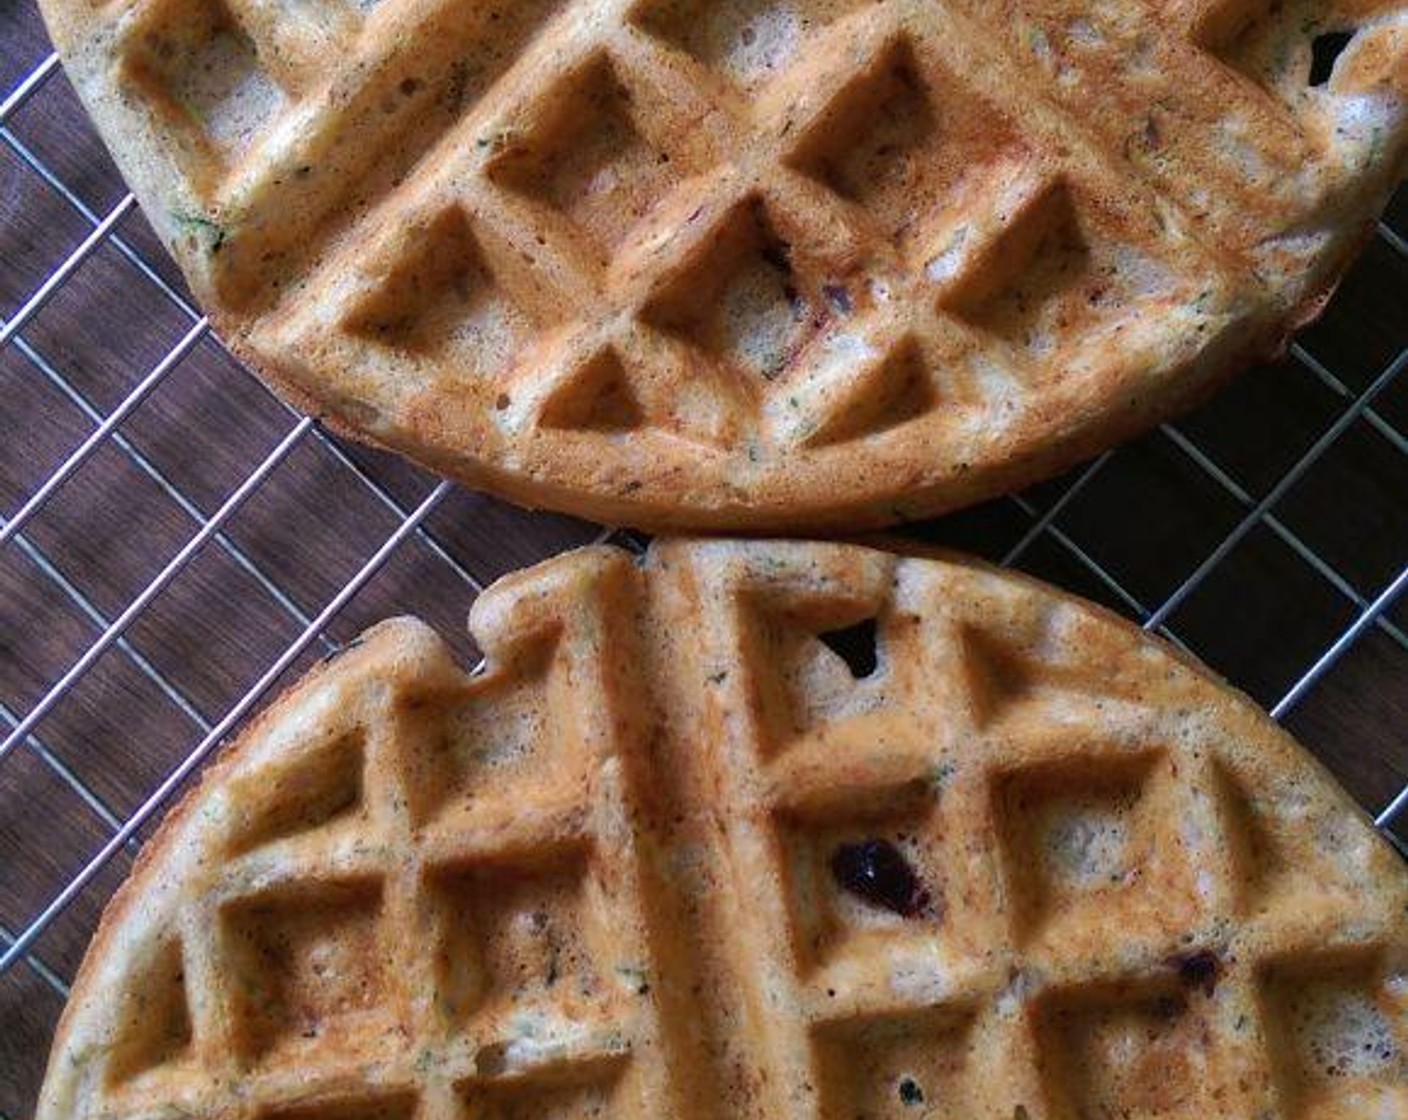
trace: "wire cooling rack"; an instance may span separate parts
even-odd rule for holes
[[[0,354],[4,423],[0,452],[0,647],[0,1116],[31,1112],[53,1028],[96,918],[166,803],[266,695],[375,619],[397,611],[421,614],[475,658],[461,621],[473,597],[496,575],[574,544],[612,538],[638,549],[642,540],[563,518],[522,512],[341,441],[279,403],[221,349],[84,120],[30,5],[0,7],[0,204]],[[1290,725],[1400,844],[1408,811],[1408,451],[1408,192],[1401,191],[1326,317],[1278,364],[1249,373],[1203,411],[1033,490],[909,532],[1015,565],[1111,606],[1208,662]]]

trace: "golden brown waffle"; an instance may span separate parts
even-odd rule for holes
[[[593,547],[501,581],[475,604],[470,627],[488,657],[482,674],[466,676],[434,634],[411,619],[384,623],[281,700],[228,751],[162,828],[104,917],[60,1028],[38,1118],[163,1117],[321,1120],[616,1117],[1003,1120],[1364,1120],[1408,1117],[1408,870],[1319,765],[1244,698],[1122,621],[1041,585],[969,563],[894,557],[854,546],[679,541],[657,546],[641,565],[615,549]]]
[[[151,218],[230,344],[291,399],[335,425],[513,500],[646,527],[854,529],[957,507],[1048,473],[1184,407],[1234,367],[1271,352],[1317,311],[1400,176],[1408,149],[1408,6],[1401,0],[618,0],[41,0],[71,77]],[[1355,33],[1330,71],[1340,32]]]

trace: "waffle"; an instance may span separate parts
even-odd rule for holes
[[[475,602],[470,628],[488,660],[468,676],[422,623],[387,621],[290,692],[234,744],[165,823],[104,916],[58,1032],[38,1120],[155,1117],[324,1120],[613,1117],[1003,1120],[1334,1120],[1408,1117],[1408,870],[1327,773],[1246,699],[1122,621],[1041,585],[965,561],[897,557],[851,545],[673,541],[641,560],[599,545],[506,578]]]
[[[231,347],[293,402],[343,430],[522,503],[645,528],[847,530],[937,513],[1042,477],[1191,404],[1234,368],[1270,354],[1319,309],[1405,168],[1408,133],[1408,5],[1395,0],[679,0],[305,0],[292,7],[242,0],[40,0],[71,78],[158,231]]]

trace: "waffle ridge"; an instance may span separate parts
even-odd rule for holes
[[[385,623],[295,688],[232,746],[164,825],[102,920],[57,1037],[38,1120],[117,1116],[386,1117],[992,1117],[998,1119],[1408,1116],[1408,872],[1321,768],[1245,699],[1113,616],[1031,582],[953,558],[899,557],[850,545],[674,541],[655,545],[641,564],[614,548],[588,548],[503,580],[476,603],[470,625],[488,660],[484,673],[466,676],[431,631],[410,619]],[[922,887],[892,906],[844,885],[836,853],[889,844]]]
[[[1408,10],[1395,0],[1272,4],[1257,0],[1032,0],[994,5],[977,0],[532,0],[512,5],[470,0],[316,0],[293,11],[258,0],[44,0],[44,10],[76,86],[157,227],[234,349],[294,400],[337,426],[522,502],[645,526],[835,528],[890,522],[961,505],[1056,469],[1190,403],[1231,367],[1272,351],[1320,306],[1404,168]],[[1327,79],[1313,73],[1312,47],[1322,33],[1355,32]]]

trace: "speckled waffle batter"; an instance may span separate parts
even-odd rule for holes
[[[644,527],[854,529],[951,509],[1052,472],[1189,404],[1232,368],[1268,354],[1318,310],[1403,171],[1408,141],[1408,7],[1400,0],[506,0],[40,0],[70,76],[146,210],[229,343],[292,400],[333,425],[518,501]]]
[[[570,1117],[958,1120],[1399,1120],[1408,1112],[1408,870],[1321,767],[1244,698],[1125,623],[1039,584],[957,560],[897,558],[851,545],[675,542],[657,545],[643,562],[598,546],[504,579],[476,602],[470,627],[488,657],[483,674],[466,676],[430,630],[411,619],[386,622],[285,696],[234,744],[164,824],[104,916],[59,1029],[38,1120],[110,1117],[289,1120],[565,1120]]]

